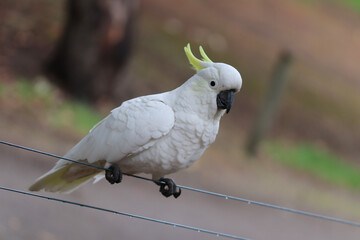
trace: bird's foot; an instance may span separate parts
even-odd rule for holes
[[[163,178],[163,177],[158,180],[163,182],[165,183],[160,183],[160,190],[159,190],[162,194],[163,196],[168,197],[173,196],[176,198],[178,198],[181,194],[181,188],[177,187],[177,186],[173,180],[169,178]]]
[[[122,173],[118,165],[117,164],[113,164],[106,170],[105,177],[110,184],[119,183],[122,181]]]

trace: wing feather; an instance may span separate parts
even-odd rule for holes
[[[86,159],[89,163],[93,163],[103,159],[109,162],[116,162],[127,156],[138,152],[150,147],[160,138],[168,134],[173,127],[175,120],[174,113],[171,107],[166,104],[160,99],[145,97],[140,97],[124,102],[120,107],[113,109],[109,115],[90,130],[88,134],[64,156],[76,160],[81,160]],[[59,160],[55,168],[61,167],[67,163],[63,160]]]

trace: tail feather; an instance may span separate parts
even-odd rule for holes
[[[74,191],[84,184],[90,181],[90,180],[102,171],[98,169],[93,169],[86,166],[72,164],[68,164],[61,167],[58,167],[49,171],[49,172],[38,178],[29,188],[30,191],[37,191],[44,190],[50,192],[57,192],[70,193]]]

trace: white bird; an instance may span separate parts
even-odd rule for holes
[[[124,102],[117,108],[113,109],[109,115],[93,127],[88,134],[67,153],[64,157],[97,165],[108,169],[104,177],[112,184],[121,182],[123,172],[132,174],[141,173],[150,173],[154,180],[160,180],[166,183],[161,185],[160,191],[165,197],[173,196],[177,198],[181,192],[172,179],[163,177],[192,165],[214,141],[219,129],[219,123],[222,116],[230,111],[234,98],[234,93],[239,92],[242,85],[242,79],[240,73],[232,66],[222,63],[213,63],[207,56],[200,45],[201,61],[192,54],[189,43],[184,49],[189,61],[197,73],[179,87],[171,91],[158,94],[138,97]],[[60,159],[50,171],[39,177],[29,190],[34,191],[43,190],[53,192],[71,192],[95,177],[95,183],[104,176],[105,171]]]

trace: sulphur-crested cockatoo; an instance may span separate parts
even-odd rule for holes
[[[151,173],[153,179],[162,181],[160,192],[167,197],[171,196],[178,197],[181,192],[172,179],[163,176],[191,166],[214,141],[218,132],[220,119],[224,114],[229,112],[234,100],[234,93],[239,92],[242,85],[242,79],[238,71],[228,64],[212,62],[200,46],[200,52],[203,59],[199,60],[192,54],[189,43],[184,49],[189,62],[197,72],[181,86],[169,92],[139,97],[123,102],[120,107],[114,109],[108,116],[93,127],[88,134],[67,153],[64,157],[97,165],[108,169],[105,174],[106,179],[112,184],[121,182],[122,172],[131,173]],[[38,179],[29,189],[33,191],[43,190],[53,192],[72,192],[80,186],[89,181],[103,177],[104,171],[64,160],[59,160],[53,168]]]

